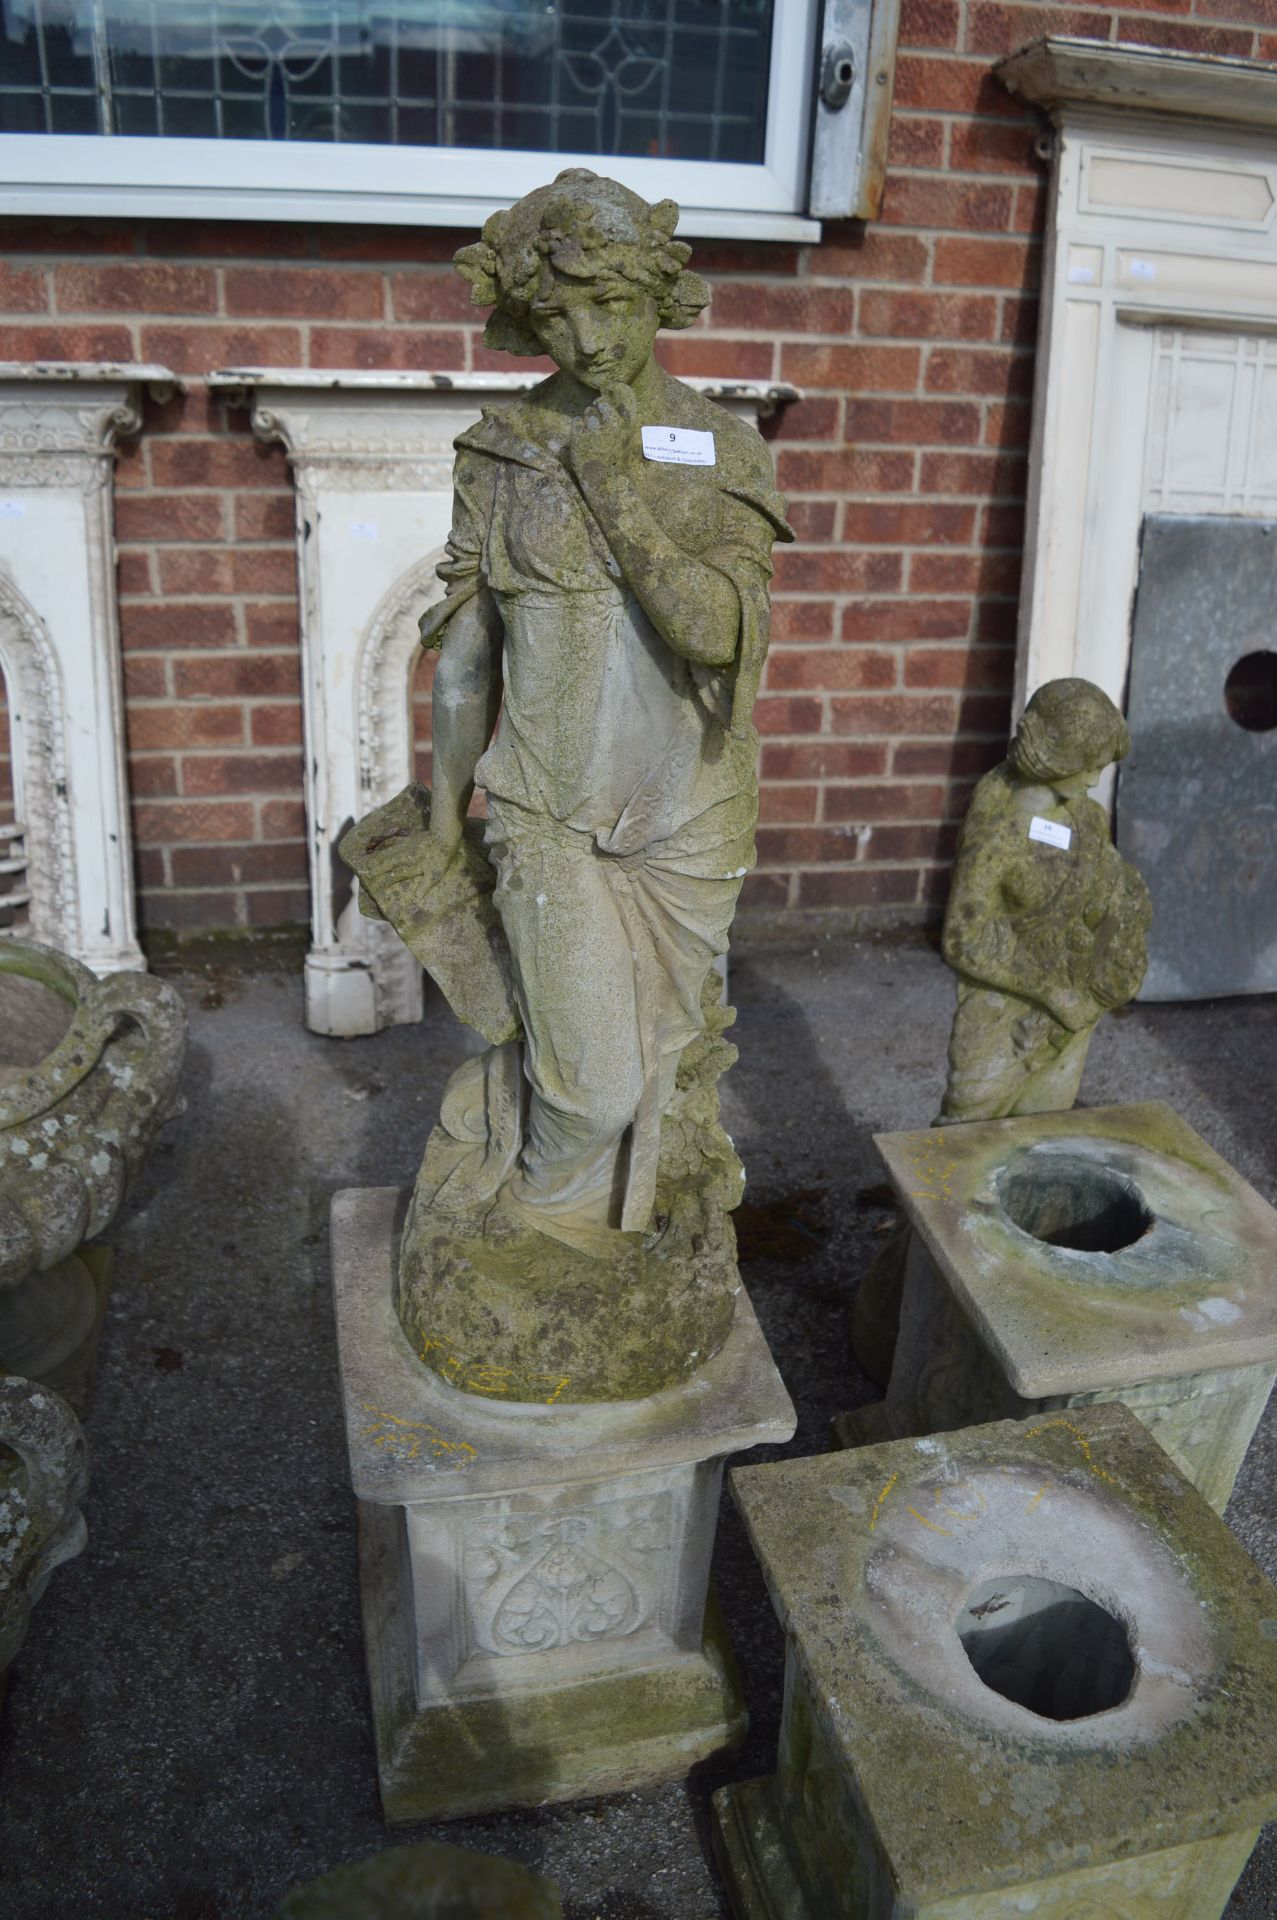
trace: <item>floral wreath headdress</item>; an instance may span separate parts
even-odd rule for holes
[[[646,290],[657,304],[661,327],[675,330],[689,327],[709,301],[710,291],[702,277],[685,269],[691,247],[673,238],[680,210],[671,199],[651,205],[630,190],[585,168],[563,171],[551,185],[530,192],[510,208],[493,214],[485,224],[481,240],[457,251],[453,263],[470,285],[473,305],[494,307],[485,329],[484,345],[527,357],[545,351],[526,319],[536,297],[549,289],[555,276],[585,282],[613,283]]]

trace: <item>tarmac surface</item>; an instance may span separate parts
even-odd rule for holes
[[[185,1113],[171,1123],[140,1187],[108,1234],[117,1267],[88,1429],[92,1475],[87,1552],[56,1572],[32,1619],[0,1721],[0,1910],[8,1920],[268,1920],[289,1887],[391,1844],[429,1836],[522,1860],[558,1882],[568,1920],[727,1920],[709,1852],[708,1799],[713,1786],[774,1768],[784,1648],[758,1572],[726,1494],[714,1570],[752,1715],[747,1745],[711,1777],[600,1801],[389,1832],[379,1812],[356,1583],[354,1519],[339,1412],[327,1248],[328,1202],[338,1187],[411,1183],[447,1076],[469,1040],[433,991],[421,1026],[342,1043],[305,1033],[296,971],[242,972],[229,960],[176,977],[192,1015]],[[939,1102],[953,981],[926,943],[792,935],[788,944],[743,946],[731,961],[740,1061],[724,1084],[724,1114],[750,1175],[739,1223],[744,1278],[800,1417],[792,1454],[824,1450],[830,1416],[875,1396],[848,1356],[847,1321],[853,1290],[888,1224],[870,1132],[926,1125]],[[1277,1201],[1277,999],[1136,1008],[1100,1029],[1082,1091],[1084,1103],[1164,1098],[1271,1201]],[[1227,1518],[1249,1551],[1277,1577],[1277,1400],[1247,1459]],[[1229,1920],[1270,1920],[1277,1911],[1277,1828],[1268,1828],[1228,1909]]]

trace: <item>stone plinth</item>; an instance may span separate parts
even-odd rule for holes
[[[1126,1407],[1115,1405],[734,1472],[730,1480],[788,1637],[785,1712],[776,1774],[714,1795],[715,1846],[738,1920],[1089,1920],[1215,1920],[1277,1800],[1277,1592]]]
[[[840,1445],[912,1434],[939,1433],[989,1420],[1119,1398],[1131,1407],[1212,1505],[1222,1512],[1277,1373],[1277,1213],[1164,1103],[1152,1102],[878,1136],[876,1141],[912,1232],[894,1367],[884,1403],[834,1422]]]
[[[364,1618],[383,1805],[390,1822],[436,1819],[614,1792],[684,1775],[696,1762],[742,1738],[746,1722],[733,1663],[707,1583],[724,1456],[793,1435],[795,1416],[742,1289],[732,1332],[720,1352],[686,1384],[641,1401],[586,1405],[557,1400],[558,1377],[546,1376],[544,1403],[509,1402],[456,1390],[417,1359],[396,1314],[395,1265],[406,1196],[385,1188],[345,1191],[334,1200],[332,1238],[340,1359],[352,1478],[358,1505]]]

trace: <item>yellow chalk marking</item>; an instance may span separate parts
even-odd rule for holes
[[[947,1537],[953,1537],[951,1532],[925,1517],[914,1508],[910,1507],[906,1510],[927,1529]]]
[[[884,1486],[878,1496],[874,1506],[869,1525],[869,1532],[873,1532],[882,1507],[899,1478],[899,1472],[893,1474]]]
[[[978,1489],[974,1489],[975,1499],[978,1504],[968,1510],[947,1506],[941,1494],[952,1493],[953,1489],[942,1484],[932,1489],[934,1502],[947,1517],[962,1521],[976,1520],[985,1512],[987,1504],[984,1496]],[[960,1485],[969,1485],[969,1483],[960,1483]]]
[[[492,1363],[468,1362],[459,1356],[445,1351],[443,1342],[436,1337],[422,1337],[419,1349],[420,1360],[430,1365],[449,1383],[474,1393],[494,1397],[514,1394],[520,1379],[519,1371],[514,1367]],[[572,1377],[546,1373],[525,1376],[532,1386],[549,1386],[553,1388],[543,1404],[555,1404],[570,1386]],[[440,1361],[430,1361],[431,1353],[442,1353]]]
[[[439,1458],[451,1454],[475,1455],[476,1450],[470,1443],[449,1441],[429,1423],[408,1421],[370,1403],[364,1403],[364,1410],[375,1417],[363,1430],[376,1447],[401,1454],[405,1460],[414,1461],[421,1457],[424,1444],[433,1458]]]
[[[1085,1434],[1070,1421],[1061,1418],[1047,1421],[1027,1431],[1025,1438],[1031,1438],[1053,1428],[1063,1429],[1071,1435],[1080,1449],[1089,1471],[1097,1477],[1112,1484],[1119,1484],[1114,1476],[1108,1473],[1094,1460],[1092,1447]]]

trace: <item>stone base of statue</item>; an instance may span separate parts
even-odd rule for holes
[[[390,1822],[433,1820],[623,1791],[679,1776],[742,1739],[746,1721],[731,1656],[708,1585],[724,1458],[793,1435],[795,1415],[742,1289],[723,1345],[688,1381],[641,1399],[588,1403],[566,1399],[557,1372],[538,1381],[535,1400],[503,1398],[495,1380],[482,1392],[463,1392],[416,1356],[396,1310],[397,1258],[407,1198],[391,1188],[339,1192],[333,1204],[332,1238],[340,1362],[352,1477],[358,1504],[364,1620],[383,1806]]]
[[[0,1374],[20,1376],[58,1391],[79,1418],[86,1416],[91,1398],[103,1323],[110,1288],[113,1257],[110,1248],[84,1245],[48,1271],[31,1274],[16,1285],[0,1290]]]

